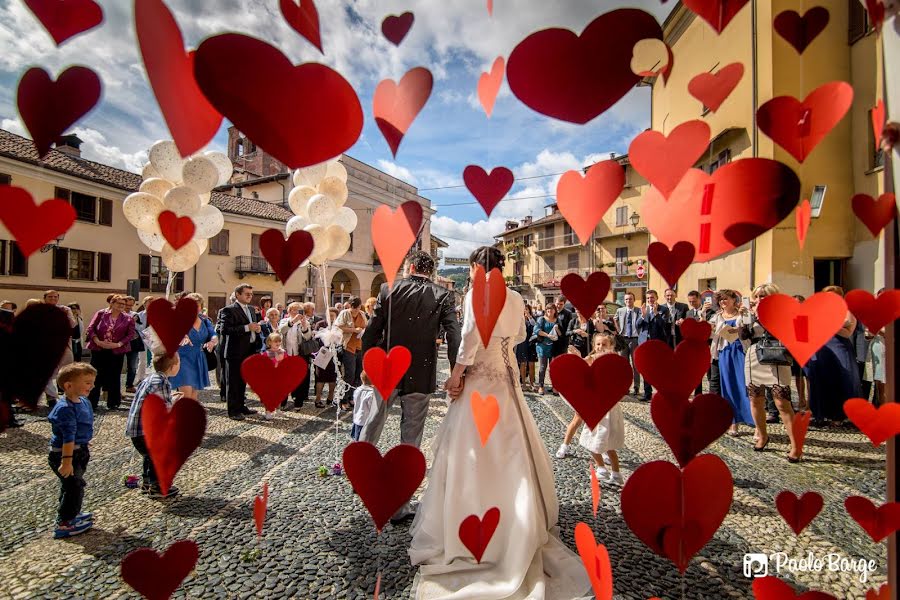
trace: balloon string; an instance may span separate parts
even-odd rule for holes
[[[174,278],[174,273],[170,268],[168,271],[168,279],[166,289],[166,299],[168,302],[171,292],[174,282],[175,276]]]
[[[380,581],[382,573],[382,553],[379,547],[376,562],[376,584],[375,595],[374,600],[378,600],[380,593]],[[376,542],[382,541],[381,540],[380,536],[382,531],[376,530]]]

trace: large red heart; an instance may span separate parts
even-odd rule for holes
[[[194,568],[199,557],[199,547],[193,540],[181,540],[174,543],[161,555],[151,548],[140,548],[129,553],[121,562],[121,576],[124,581],[148,600],[168,600]]]
[[[381,28],[384,37],[396,46],[399,46],[414,23],[414,14],[411,12],[405,12],[399,16],[393,15],[388,15],[382,22]]]
[[[853,103],[853,88],[848,83],[838,81],[824,84],[812,91],[802,102],[791,96],[778,96],[764,103],[757,109],[757,122],[760,129],[798,161],[802,163],[813,150],[843,118]]]
[[[101,93],[101,81],[95,72],[83,66],[72,66],[63,71],[55,82],[44,69],[33,67],[26,72],[19,82],[17,93],[17,104],[22,121],[31,135],[40,158],[48,153],[54,143],[65,133],[67,129],[89,112],[99,101]]]
[[[682,323],[680,327],[682,339],[687,340],[694,340],[706,343],[710,338],[712,330],[710,323],[689,318],[687,318]]]
[[[776,32],[796,49],[801,55],[808,46],[825,28],[829,21],[829,11],[823,6],[813,6],[801,17],[799,13],[793,10],[787,10],[780,13],[775,17],[773,25]]]
[[[274,412],[278,407],[300,384],[306,377],[308,370],[308,366],[305,360],[299,356],[287,356],[281,361],[277,363],[264,354],[254,354],[244,360],[241,365],[241,376],[259,397],[260,401],[269,412]]]
[[[424,455],[417,447],[406,444],[397,445],[382,457],[377,448],[368,442],[356,442],[348,445],[344,450],[342,460],[345,472],[352,485],[369,512],[379,533],[397,509],[409,500],[424,478],[426,466]]]
[[[718,33],[721,33],[740,10],[747,4],[748,0],[684,0],[684,5],[703,19]]]
[[[393,391],[402,379],[411,364],[412,359],[410,351],[405,346],[395,346],[387,353],[379,347],[370,348],[363,357],[363,368],[373,385],[381,395],[382,399],[387,402]]]
[[[464,168],[463,179],[466,186],[489,216],[497,204],[502,200],[512,187],[515,178],[511,170],[505,167],[495,167],[489,175],[482,167],[475,165],[470,165]]]
[[[493,507],[486,511],[483,518],[479,518],[476,514],[470,515],[463,520],[459,527],[458,534],[463,544],[473,555],[479,565],[488,545],[498,525],[500,517],[500,511],[498,507]]]
[[[789,584],[773,576],[757,577],[753,580],[752,587],[755,600],[836,600],[835,596],[818,591],[808,591],[798,595]]]
[[[201,443],[206,429],[207,420],[205,408],[197,401],[186,397],[179,400],[173,404],[170,411],[164,399],[151,393],[146,397],[142,406],[142,423],[146,445],[157,475],[162,493],[166,494],[177,472]]]
[[[811,221],[811,205],[808,199],[804,199],[797,208],[796,213],[796,234],[800,249],[804,247],[806,238]]]
[[[688,90],[691,95],[699,100],[714,113],[721,105],[730,95],[742,78],[744,73],[743,63],[730,63],[715,73],[701,73],[692,78],[688,85]]]
[[[743,223],[754,224],[756,235],[774,227],[790,214],[799,201],[800,182],[793,170],[781,163],[769,159],[751,158],[738,160],[727,164],[710,175],[698,169],[689,170],[667,200],[658,190],[652,187],[645,194],[642,213],[649,230],[661,242],[670,247],[680,241],[689,242],[695,247],[695,262],[706,262],[736,248],[741,240],[729,240],[726,234],[730,227]]]
[[[176,353],[181,343],[197,319],[198,306],[195,300],[184,296],[175,305],[163,298],[156,298],[147,308],[147,318],[148,324],[160,339],[167,353],[172,354]]]
[[[857,218],[865,224],[874,237],[878,237],[883,228],[895,218],[897,214],[895,195],[891,193],[884,193],[876,200],[868,194],[855,194],[851,200],[851,207]]]
[[[177,250],[184,246],[192,240],[196,229],[194,222],[190,217],[186,216],[179,217],[175,212],[168,210],[164,210],[157,217],[160,229],[163,236],[173,249]]]
[[[666,342],[659,340],[648,340],[638,346],[633,357],[634,365],[647,382],[671,400],[686,399],[695,389],[709,369],[711,362],[710,350],[705,342],[693,340],[684,340],[673,350]]]
[[[667,198],[676,187],[684,175],[702,157],[708,146],[710,137],[710,128],[703,120],[692,120],[679,124],[667,137],[658,131],[648,130],[635,137],[629,148],[629,160],[634,168]]]
[[[379,206],[372,217],[371,230],[373,244],[384,269],[385,276],[389,287],[393,286],[398,270],[401,266],[410,248],[417,238],[422,222],[422,206],[416,201],[407,201],[400,205],[396,212],[386,205]]]
[[[900,290],[893,289],[884,291],[876,297],[864,290],[852,290],[845,295],[844,299],[849,309],[871,332],[876,333],[882,330],[887,325],[900,317]]]
[[[299,266],[313,252],[314,242],[312,235],[305,231],[294,231],[286,241],[281,230],[268,229],[260,236],[259,245],[261,253],[272,267],[281,283],[286,283]]]
[[[633,373],[627,358],[614,354],[601,355],[590,365],[578,355],[564,354],[551,361],[549,371],[555,388],[585,422],[589,429],[593,430],[602,419],[627,392],[633,378]]]
[[[138,42],[149,81],[173,139],[182,156],[188,156],[203,148],[215,135],[222,123],[222,116],[210,103],[201,91],[194,76],[194,53],[185,51],[182,34],[174,17],[162,0],[136,0],[135,5],[135,23]]]
[[[778,511],[795,534],[799,535],[819,513],[823,507],[823,498],[819,493],[811,491],[805,492],[799,499],[792,491],[784,490],[776,496],[776,506]]]
[[[697,396],[691,400],[684,398],[668,398],[662,393],[656,393],[651,402],[651,417],[679,464],[684,467],[696,456],[724,434],[734,420],[734,414],[728,401],[716,394],[705,394]]]
[[[23,256],[28,257],[47,243],[61,236],[70,229],[76,218],[76,211],[68,201],[60,199],[49,199],[37,205],[28,191],[19,187],[3,185],[0,189],[0,220],[16,241]]]
[[[879,543],[889,535],[900,528],[900,502],[889,502],[877,507],[867,498],[860,496],[851,496],[845,500],[844,505],[848,513],[868,534],[875,543]]]
[[[262,496],[254,496],[254,506],[253,511],[255,524],[257,529],[258,537],[262,535],[265,519],[269,494],[268,489],[268,485],[266,482],[263,486],[263,492]]]
[[[609,276],[603,272],[594,272],[589,275],[586,280],[576,273],[570,273],[563,277],[560,283],[561,292],[585,318],[591,318],[598,307],[606,298],[612,285]]]
[[[24,0],[24,2],[46,29],[58,46],[73,36],[98,26],[103,20],[103,10],[94,0]]]
[[[606,160],[591,166],[584,177],[579,170],[570,170],[561,177],[557,185],[557,204],[560,212],[578,236],[582,245],[587,244],[594,229],[608,209],[617,199],[625,184],[625,172],[616,160]]]
[[[819,292],[806,299],[802,304],[790,296],[783,294],[776,294],[764,297],[758,307],[758,316],[761,323],[772,335],[783,343],[800,366],[804,366],[813,354],[828,342],[842,327],[847,315],[848,309],[844,299],[839,295],[829,292]]]
[[[299,0],[299,6],[295,0],[279,0],[280,10],[287,23],[296,31],[316,47],[321,52],[323,52],[320,31],[320,25],[318,13],[313,0]]]
[[[613,575],[608,552],[605,546],[597,543],[592,530],[585,522],[579,522],[575,528],[575,535],[576,547],[592,585],[596,600],[612,600],[613,594]]]
[[[676,287],[679,279],[693,261],[695,254],[695,248],[690,242],[680,241],[675,244],[671,250],[664,244],[660,242],[653,242],[648,246],[647,253],[648,260],[663,277],[670,287]]]
[[[875,150],[876,152],[880,149],[885,122],[885,108],[883,99],[879,99],[875,106],[871,111],[871,120]]]
[[[476,265],[474,275],[472,279],[472,292],[471,301],[476,324],[485,349],[489,344],[492,333],[505,304],[507,289],[500,269],[494,268],[486,277],[482,265]]]
[[[525,104],[539,113],[573,123],[584,124],[606,111],[636,85],[642,79],[630,69],[631,50],[638,41],[646,39],[662,39],[662,31],[656,19],[646,12],[636,9],[617,9],[601,15],[587,26],[580,36],[567,29],[551,28],[533,33],[517,45],[510,55],[507,64],[507,80],[514,95]]]
[[[258,146],[289,167],[296,168],[318,164],[341,154],[358,140],[363,127],[363,112],[356,93],[350,84],[338,73],[329,67],[318,63],[310,63],[294,66],[287,57],[274,47],[262,41],[239,34],[230,33],[207,38],[196,51],[194,69],[197,82],[212,105]],[[235,85],[235,73],[241,73],[241,85]]]
[[[488,118],[490,118],[504,77],[505,69],[505,59],[501,56],[496,58],[492,66],[490,73],[483,72],[479,78],[477,89],[479,100]]]
[[[849,420],[863,433],[867,436],[876,448],[887,440],[900,432],[900,404],[893,402],[886,403],[877,409],[865,399],[856,398],[846,400],[843,405],[844,411]]]
[[[417,67],[410,70],[403,76],[398,84],[389,78],[381,81],[376,88],[373,97],[373,115],[377,124],[395,157],[401,142],[412,123],[429,99],[433,86],[433,78],[431,72],[423,67]]]
[[[715,455],[701,455],[692,460],[683,470],[666,461],[654,461],[640,466],[627,481],[621,493],[622,516],[635,535],[656,553],[671,560],[683,574],[690,560],[714,535],[730,508],[733,492],[733,480],[727,465]]]

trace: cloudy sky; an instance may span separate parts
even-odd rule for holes
[[[504,82],[491,118],[486,117],[477,100],[476,87],[480,72],[489,70],[496,56],[508,57],[515,45],[530,33],[546,27],[565,27],[578,32],[603,12],[626,5],[644,8],[662,20],[671,7],[656,0],[494,0],[494,18],[488,16],[484,0],[318,0],[324,56],[283,21],[276,0],[167,0],[189,47],[195,47],[205,38],[228,30],[253,35],[279,48],[295,62],[321,61],[339,70],[358,92],[367,119],[361,139],[347,153],[419,187],[438,209],[432,230],[451,244],[447,256],[464,256],[502,230],[505,219],[544,215],[544,206],[552,201],[558,176],[549,176],[608,157],[610,152],[624,153],[631,138],[649,125],[649,89],[634,89],[614,107],[585,126],[575,126],[537,114],[514,98]],[[132,1],[100,0],[106,17],[103,25],[58,47],[20,0],[0,0],[0,127],[25,135],[15,107],[16,81],[29,66],[41,65],[55,77],[70,64],[82,64],[99,72],[105,91],[100,104],[73,129],[85,142],[82,153],[86,158],[139,172],[152,142],[170,137],[145,75],[134,32]],[[398,80],[408,69],[418,66],[428,67],[436,78],[431,98],[409,130],[395,160],[371,117],[372,95],[377,82],[388,77]],[[469,164],[511,167],[517,179],[508,199],[495,208],[489,220],[462,184],[462,170]],[[398,49],[379,33],[383,17],[409,10],[415,14],[415,24]],[[209,147],[224,151],[227,121]],[[235,85],[241,85],[241,73],[235,73]]]

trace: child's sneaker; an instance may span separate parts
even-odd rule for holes
[[[611,472],[607,480],[607,483],[617,486],[624,485],[624,478],[621,472]]]
[[[602,483],[606,483],[610,482],[610,471],[604,468],[599,466],[595,466],[595,474],[598,482]]]
[[[611,465],[611,462],[609,457],[607,453],[603,453],[602,456],[604,464],[605,465]]]
[[[567,456],[571,456],[575,454],[574,450],[568,444],[562,443],[556,453],[556,458],[564,458]]]
[[[266,411],[265,416],[264,415],[265,420],[270,421],[274,419],[274,412],[272,412]]]
[[[65,523],[58,524],[54,532],[54,539],[59,539],[71,537],[86,532],[93,526],[93,522],[89,520],[83,520],[79,521],[77,518]]]

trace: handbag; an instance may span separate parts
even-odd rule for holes
[[[309,339],[300,341],[300,348],[299,348],[301,356],[309,356],[315,353],[319,350],[319,346],[318,342],[314,337]]]
[[[763,365],[780,366],[792,366],[793,360],[785,346],[777,339],[766,333],[756,344],[756,353],[758,362]]]
[[[218,360],[216,352],[213,350],[211,351],[204,348],[203,351],[206,361],[208,371],[212,371],[216,369],[218,365]]]

